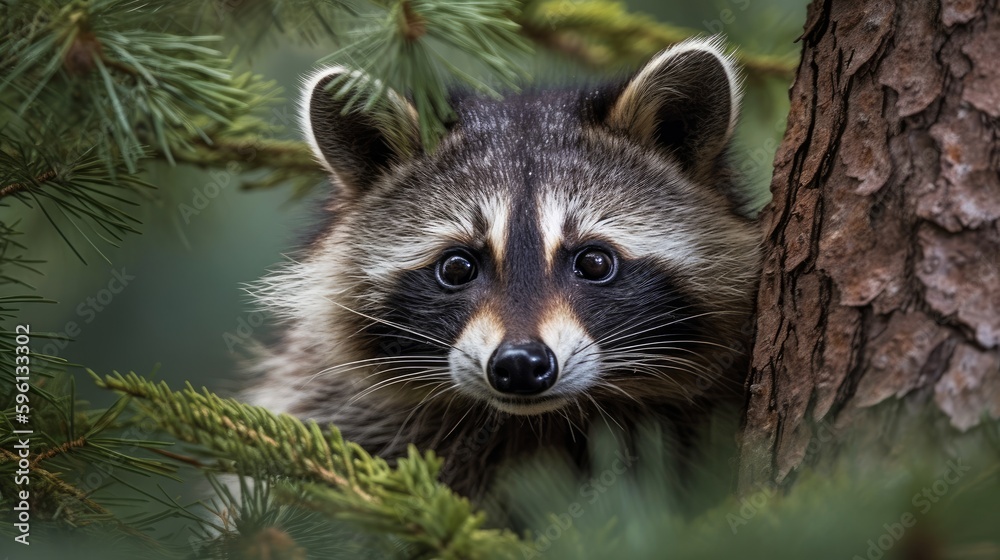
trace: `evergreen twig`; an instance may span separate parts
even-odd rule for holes
[[[470,503],[436,480],[442,462],[430,451],[423,455],[411,447],[408,455],[391,468],[383,458],[373,457],[356,444],[344,440],[338,430],[331,425],[325,432],[314,422],[305,423],[285,414],[277,415],[263,408],[221,398],[206,390],[199,392],[189,385],[185,390],[173,393],[165,383],[155,383],[133,374],[115,374],[102,378],[90,372],[99,385],[134,397],[149,416],[165,430],[184,441],[202,446],[218,457],[230,459],[222,463],[230,470],[245,475],[266,476],[277,483],[284,497],[343,520],[358,524],[376,534],[393,535],[404,540],[426,555],[445,558],[510,557],[520,551],[519,540],[509,532],[482,528],[486,517],[473,509]]]
[[[648,16],[629,12],[621,2],[602,0],[533,0],[526,3],[517,20],[526,36],[536,43],[594,68],[613,68],[642,62],[658,52],[686,39],[703,34],[698,31],[659,22]],[[797,62],[793,57],[774,56],[738,51],[735,56],[750,76],[775,76],[788,79],[793,75]]]

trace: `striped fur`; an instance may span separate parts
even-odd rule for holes
[[[686,42],[656,57],[629,82],[581,90],[543,90],[509,96],[501,101],[456,97],[457,120],[434,152],[423,151],[411,127],[412,112],[395,93],[386,119],[348,112],[321,87],[325,79],[346,69],[331,69],[310,79],[302,112],[307,135],[336,186],[330,208],[337,215],[300,257],[261,281],[256,296],[285,325],[281,341],[257,359],[258,382],[246,393],[250,402],[339,426],[347,437],[386,457],[400,456],[409,442],[447,457],[445,479],[460,491],[477,497],[488,487],[499,464],[545,447],[583,460],[587,434],[594,423],[629,426],[647,413],[681,414],[725,395],[738,395],[742,383],[752,298],[759,273],[759,235],[753,222],[737,213],[742,197],[726,166],[726,153],[738,109],[739,87],[734,66],[715,40]],[[485,371],[492,352],[505,340],[540,340],[554,352],[559,369],[555,385],[537,396],[501,394],[490,385]],[[460,289],[444,289],[435,278],[436,263],[456,246],[466,249],[478,263],[478,277]],[[574,259],[580,249],[596,246],[616,256],[618,275],[605,284],[583,281],[574,271]]]

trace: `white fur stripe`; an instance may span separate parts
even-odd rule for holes
[[[469,321],[458,338],[449,354],[450,368],[456,382],[461,384],[461,388],[466,389],[480,385],[487,386],[486,371],[488,361],[492,353],[501,343],[505,334],[505,329],[499,317],[488,308],[484,308],[475,314]],[[474,382],[478,378],[482,383]]]
[[[543,193],[538,205],[540,225],[547,263],[551,271],[553,256],[562,244],[564,235],[562,227],[567,217],[573,218],[577,244],[585,244],[592,240],[603,240],[611,243],[620,250],[625,258],[637,258],[652,257],[662,262],[682,267],[700,266],[704,262],[694,248],[699,246],[696,232],[679,224],[673,227],[669,224],[651,221],[643,213],[627,212],[618,212],[607,215],[596,215],[592,209],[593,204],[566,196],[560,193],[550,191]]]
[[[497,270],[501,270],[510,227],[510,213],[511,201],[502,199],[498,196],[493,196],[484,201],[481,207],[487,222],[486,240],[492,250]]]
[[[539,229],[541,233],[543,244],[543,248],[547,269],[551,271],[555,254],[562,244],[564,234],[563,227],[565,223],[567,207],[564,201],[550,193],[545,193],[537,203]]]
[[[570,395],[584,391],[596,382],[599,375],[599,369],[596,358],[592,355],[595,350],[593,340],[569,305],[561,301],[552,306],[543,316],[539,324],[539,336],[555,355],[559,369],[558,379],[550,393]]]

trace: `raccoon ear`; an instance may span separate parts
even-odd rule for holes
[[[737,120],[741,94],[738,74],[734,63],[724,52],[722,38],[715,37],[708,39],[694,39],[683,42],[657,55],[628,82],[608,112],[607,123],[611,128],[628,134],[643,144],[667,153],[678,159],[686,170],[697,172],[713,165],[730,140]]]
[[[361,72],[341,67],[330,67],[317,72],[306,83],[301,111],[301,124],[307,140],[320,163],[332,174],[337,186],[348,199],[367,188],[394,163],[400,163],[412,157],[421,149],[417,116],[415,109],[404,97]],[[381,91],[381,95],[373,107],[365,108],[367,96],[371,91]]]

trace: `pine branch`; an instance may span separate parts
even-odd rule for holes
[[[375,87],[365,95],[370,105],[375,103],[387,88],[410,94],[420,121],[421,137],[426,147],[432,148],[444,130],[444,125],[452,116],[448,91],[449,82],[457,82],[486,95],[500,96],[492,83],[515,89],[526,76],[517,59],[531,52],[530,44],[519,33],[519,25],[510,18],[518,9],[517,3],[509,0],[398,0],[374,2],[385,9],[375,13],[365,14],[347,35],[345,46],[322,59],[322,63],[338,64],[357,69],[376,79],[370,83]],[[460,64],[442,50],[442,46],[463,54],[467,62]],[[480,78],[484,73],[492,79]]]
[[[49,170],[44,172],[36,177],[33,177],[30,181],[22,182],[14,182],[0,187],[0,199],[7,197],[34,186],[38,186],[57,177],[57,173],[53,170]]]
[[[189,147],[175,150],[172,157],[175,162],[208,169],[223,168],[236,164],[241,172],[258,171],[269,171],[268,175],[254,181],[246,180],[242,181],[242,188],[247,189],[269,188],[277,185],[292,184],[295,192],[304,192],[321,181],[326,175],[305,142],[273,139],[249,134],[244,136],[215,138],[211,145],[199,141],[193,142]],[[153,156],[166,160],[166,152],[158,151]]]
[[[38,476],[41,481],[40,486],[50,485],[59,493],[73,497],[82,505],[89,509],[93,513],[105,517],[113,517],[110,511],[89,498],[86,493],[71,485],[66,483],[57,475],[36,465],[31,470],[33,475]],[[20,457],[5,449],[0,449],[0,466],[6,463],[17,463]]]
[[[67,112],[63,120],[73,123],[73,138],[88,139],[88,145],[99,144],[102,155],[120,158],[132,174],[144,148],[139,135],[147,129],[155,144],[170,157],[172,146],[192,136],[204,135],[203,130],[211,124],[231,125],[262,97],[261,88],[275,87],[252,76],[232,74],[233,59],[210,47],[222,41],[219,36],[184,36],[147,30],[150,10],[156,8],[133,0],[96,0],[85,3],[40,2],[33,14],[21,6],[12,16],[21,19],[21,27],[10,26],[0,51],[0,96],[5,97],[17,116],[37,125],[50,118],[53,108]]]
[[[203,23],[201,28],[206,32],[220,32],[229,37],[237,37],[241,45],[247,47],[256,46],[269,39],[275,42],[295,41],[309,45],[337,42],[343,29],[350,28],[351,19],[357,16],[357,10],[351,3],[339,0],[327,0],[319,3],[314,0],[255,0],[235,2],[198,2],[195,13],[187,21]]]
[[[138,205],[132,196],[154,187],[127,171],[123,165],[110,167],[93,148],[73,155],[63,145],[48,145],[40,139],[31,139],[30,134],[16,129],[0,131],[0,182],[5,200],[16,200],[27,207],[39,210],[80,259],[86,261],[64,230],[76,231],[100,253],[94,237],[114,246],[127,234],[137,232],[139,221],[122,207]],[[10,136],[11,131],[25,138]]]
[[[329,517],[319,512],[307,510],[280,501],[271,484],[260,480],[250,481],[245,477],[239,477],[239,491],[235,493],[210,473],[208,479],[216,494],[207,508],[212,517],[192,530],[202,541],[199,557],[227,558],[303,560],[307,558],[340,559],[385,556],[376,554],[378,548],[375,541],[362,539],[356,530],[344,523],[332,523]]]
[[[19,242],[16,238],[23,234],[16,229],[20,223],[19,219],[10,224],[0,222],[0,286],[11,284],[17,284],[26,288],[32,288],[29,284],[21,278],[11,275],[9,268],[16,268],[19,272],[39,275],[42,273],[34,266],[43,262],[37,259],[30,259],[25,257],[26,246]],[[13,315],[6,312],[2,304],[6,298],[0,297],[0,318],[13,318]],[[18,191],[14,190],[11,194]]]
[[[116,537],[129,536],[131,546],[156,549],[162,545],[122,516],[128,510],[118,510],[113,503],[121,494],[121,486],[111,490],[107,482],[124,482],[120,475],[127,472],[173,478],[177,468],[173,465],[133,455],[136,451],[151,450],[167,443],[144,440],[131,434],[121,416],[127,405],[126,397],[107,409],[95,411],[83,409],[84,403],[76,399],[71,378],[65,375],[54,378],[38,378],[36,370],[39,356],[32,354],[32,378],[30,388],[31,455],[29,464],[30,488],[15,485],[14,471],[20,468],[21,457],[10,451],[23,435],[14,435],[14,396],[12,380],[3,379],[0,385],[0,408],[5,411],[0,418],[0,508],[10,510],[16,502],[20,490],[30,490],[32,510],[33,529],[60,527],[84,528],[90,533]],[[87,476],[87,472],[100,477],[98,482]],[[12,376],[15,369],[11,366],[5,373]]]
[[[613,68],[637,63],[647,59],[656,53],[686,39],[702,34],[697,31],[658,22],[646,15],[629,13],[621,2],[602,0],[536,0],[526,3],[517,20],[525,35],[538,44],[595,68]],[[793,75],[797,61],[788,57],[762,55],[738,51],[737,58],[749,76],[776,76],[788,79]]]
[[[148,414],[165,430],[184,441],[202,446],[217,456],[230,459],[228,467],[231,471],[278,480],[284,497],[300,501],[307,506],[381,534],[393,535],[415,548],[415,556],[450,558],[510,557],[520,552],[518,540],[510,532],[482,529],[486,516],[473,510],[467,499],[458,496],[435,479],[442,463],[431,452],[422,455],[414,449],[392,469],[383,458],[373,457],[356,444],[345,441],[334,426],[324,433],[315,422],[306,423],[287,415],[275,415],[265,409],[218,397],[206,390],[199,392],[189,385],[184,391],[172,392],[165,383],[156,384],[131,373],[125,376],[116,374],[102,378],[90,372],[99,385],[135,397]]]

